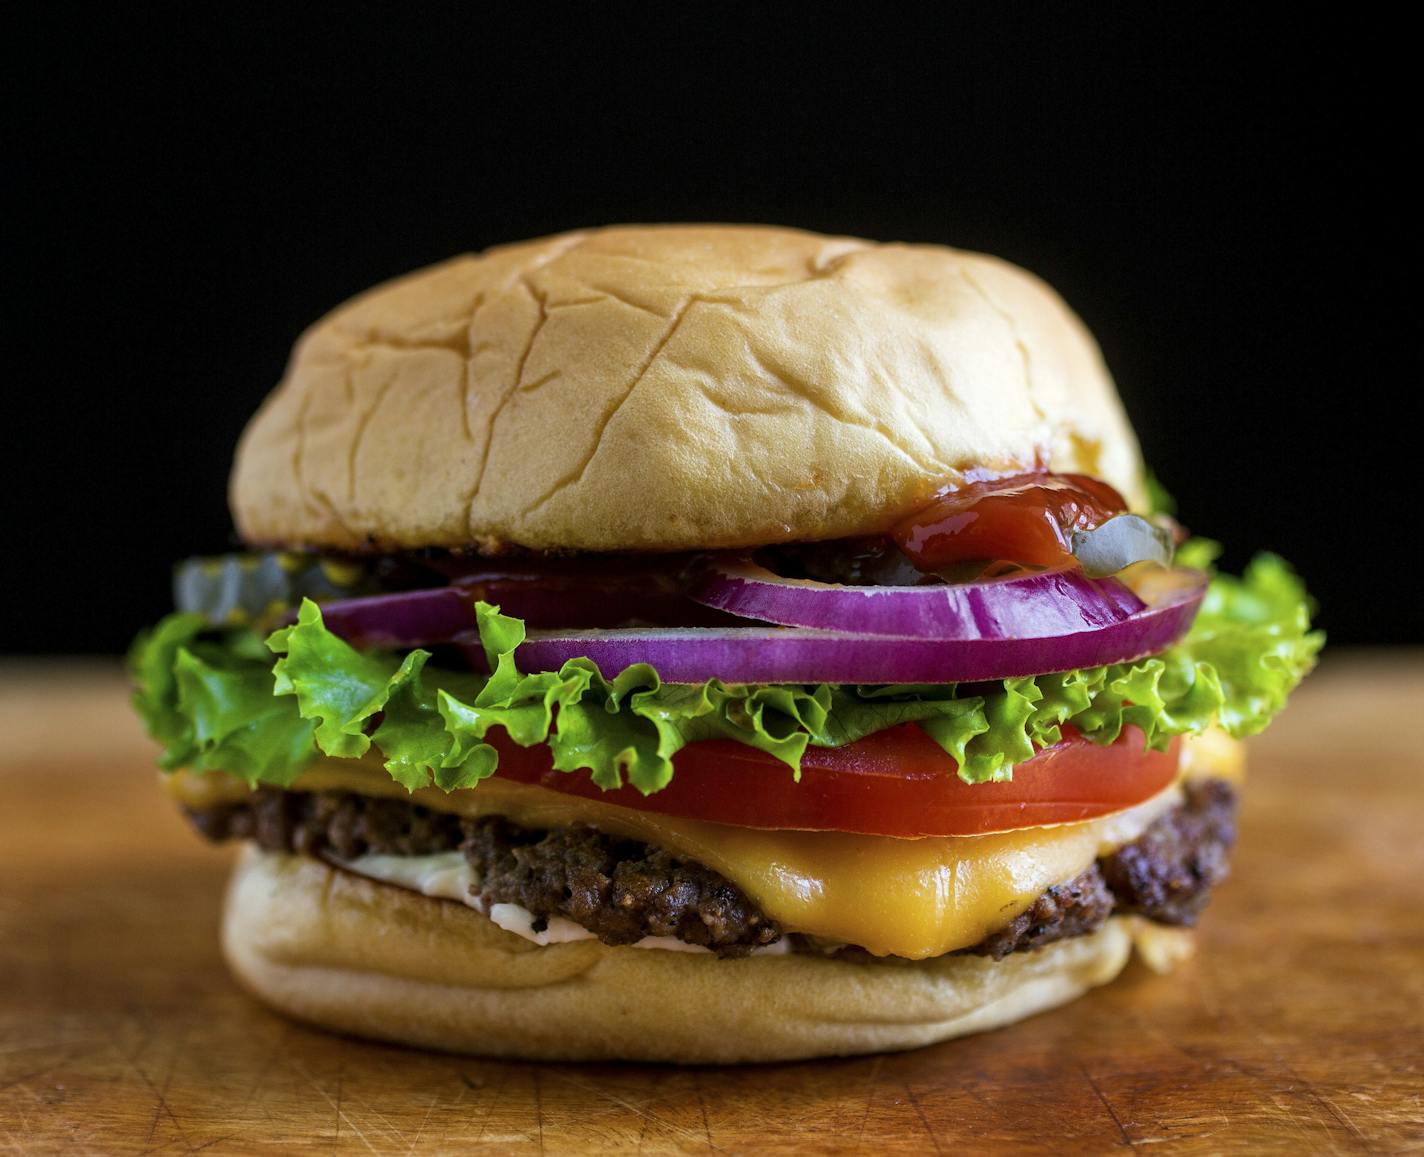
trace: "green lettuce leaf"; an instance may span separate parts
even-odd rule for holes
[[[558,771],[587,773],[603,789],[629,784],[648,795],[668,785],[675,755],[686,744],[715,738],[738,742],[772,755],[797,775],[807,746],[838,747],[900,724],[916,724],[948,753],[967,782],[1004,780],[1038,748],[1059,742],[1066,726],[1101,744],[1113,743],[1130,724],[1156,749],[1217,723],[1232,736],[1252,735],[1266,725],[1312,666],[1324,638],[1308,626],[1312,607],[1301,581],[1280,558],[1263,554],[1238,578],[1215,576],[1189,635],[1162,654],[1135,662],[974,685],[790,686],[663,684],[652,666],[636,664],[609,681],[589,659],[572,659],[557,672],[520,673],[513,654],[524,639],[524,623],[477,603],[479,630],[492,673],[487,676],[432,667],[423,649],[403,655],[358,651],[326,629],[317,604],[304,601],[296,622],[263,640],[247,629],[210,627],[196,614],[172,614],[136,641],[129,658],[137,709],[162,749],[161,767],[225,771],[255,783],[287,786],[316,755],[355,759],[375,750],[394,779],[406,787],[470,788],[494,772],[499,759],[485,737],[496,726],[522,747],[547,743]],[[1208,566],[1214,544],[1185,544],[1183,554]]]
[[[133,701],[151,736],[161,743],[160,766],[168,770],[186,767],[202,771],[223,771],[245,779],[251,784],[290,785],[313,754],[314,725],[292,712],[287,704],[274,696],[273,673],[259,637],[249,630],[231,630],[211,638],[201,615],[172,614],[136,641],[128,659],[136,689]]]

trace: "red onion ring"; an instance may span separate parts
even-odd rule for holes
[[[916,639],[955,641],[1025,639],[1101,628],[1123,621],[1144,610],[1144,601],[1116,579],[1090,579],[1077,568],[1028,573],[968,584],[890,587],[838,585],[809,580],[785,579],[745,558],[711,562],[690,594],[699,603],[749,619],[785,626]]]
[[[423,646],[442,641],[461,632],[474,629],[477,624],[473,595],[456,587],[438,587],[321,603],[324,626],[355,647],[390,649]]]
[[[634,623],[672,623],[695,626],[720,626],[737,621],[730,616],[692,601],[680,590],[668,584],[600,578],[565,580],[539,574],[473,581],[461,580],[452,585],[325,602],[321,605],[325,626],[355,647],[394,649],[438,644],[477,626],[474,604],[478,599],[500,606],[503,613],[523,619],[530,627],[604,628]]]
[[[642,629],[599,631],[532,631],[516,653],[517,664],[524,671],[557,670],[569,658],[588,657],[609,677],[636,663],[650,663],[668,683],[700,683],[714,677],[729,683],[854,684],[960,683],[1033,675],[1136,660],[1164,650],[1188,631],[1206,589],[1206,575],[1186,571],[1154,604],[1109,625],[1043,632],[1027,637],[954,640],[880,636],[784,627],[713,629]],[[469,631],[450,640],[460,646],[477,669],[488,669],[478,635]]]

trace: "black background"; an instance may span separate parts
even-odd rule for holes
[[[585,224],[659,220],[757,221],[987,250],[1032,269],[1057,286],[1098,335],[1153,466],[1195,529],[1225,541],[1233,565],[1261,546],[1285,553],[1310,580],[1335,643],[1422,641],[1412,434],[1392,395],[1419,391],[1392,366],[1391,348],[1417,324],[1394,275],[1404,259],[1402,168],[1416,150],[1388,84],[1408,85],[1390,30],[1294,13],[1265,22],[1255,5],[948,5],[949,21],[912,27],[888,4],[839,15],[818,7],[581,6],[506,28],[486,5],[331,6],[299,20],[275,7],[44,6],[11,28],[9,172],[22,204],[8,216],[4,487],[8,545],[1,647],[10,652],[114,651],[167,608],[169,562],[229,544],[224,481],[238,431],[279,375],[292,338],[325,310],[369,284],[454,253]]]

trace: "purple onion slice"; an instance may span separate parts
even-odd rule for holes
[[[438,644],[477,626],[474,604],[478,599],[500,606],[504,613],[524,620],[531,627],[605,628],[638,623],[668,623],[691,626],[719,626],[737,622],[734,618],[690,600],[681,590],[665,582],[653,582],[636,576],[625,580],[594,577],[564,579],[536,574],[495,577],[480,582],[460,581],[451,585],[326,602],[321,605],[326,627],[355,646],[393,649]]]
[[[1132,618],[1144,609],[1145,603],[1118,579],[1090,579],[1077,569],[1056,569],[967,584],[911,586],[852,586],[783,578],[745,558],[730,561],[712,560],[692,592],[694,600],[744,618],[778,625],[857,634],[958,642],[1021,639],[1063,635],[1109,626]]]
[[[525,671],[554,670],[571,658],[588,657],[610,678],[634,663],[650,663],[667,683],[700,683],[715,676],[727,683],[856,684],[954,683],[994,680],[1130,661],[1158,653],[1180,639],[1189,628],[1205,592],[1206,577],[1195,572],[1180,572],[1152,604],[1106,625],[1062,622],[1063,615],[1047,609],[1037,621],[1043,629],[1016,637],[973,637],[955,640],[897,637],[802,628],[764,627],[696,629],[554,630],[532,631],[516,653],[517,664]],[[485,669],[485,659],[477,634],[468,631],[454,639],[477,669]]]

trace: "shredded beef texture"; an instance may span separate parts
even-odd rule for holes
[[[1114,908],[1114,896],[1108,889],[1096,865],[1067,883],[1051,887],[1040,896],[1031,907],[999,931],[990,935],[967,951],[972,954],[990,956],[997,960],[1015,952],[1032,950],[1056,941],[1091,932],[1108,919]]]
[[[1229,853],[1235,842],[1236,795],[1231,786],[1220,780],[1198,780],[1184,784],[1184,803],[1152,824],[1139,839],[1098,862],[1105,882],[1116,898],[1116,911],[1140,915],[1158,923],[1192,926],[1206,904],[1212,889],[1229,875]]]
[[[499,817],[462,818],[405,801],[339,792],[304,793],[261,788],[240,803],[187,811],[194,825],[210,840],[250,839],[267,849],[349,860],[365,854],[424,855],[460,849],[475,869],[477,894],[486,906],[513,902],[534,914],[539,929],[556,915],[578,923],[610,945],[627,945],[649,936],[671,936],[727,956],[739,956],[779,940],[784,932],[748,896],[718,873],[656,847],[604,834],[586,826],[544,830],[524,829]],[[1212,888],[1226,877],[1235,834],[1236,793],[1223,781],[1207,780],[1185,783],[1183,802],[1150,825],[1143,835],[1068,882],[1051,887],[1023,913],[964,953],[1001,958],[1095,930],[1114,913],[1139,915],[1160,923],[1191,926],[1205,905]],[[793,950],[877,960],[860,948],[836,946],[792,933]]]
[[[341,859],[353,859],[366,854],[427,855],[456,849],[464,838],[461,818],[398,799],[370,797],[343,792],[301,793],[262,788],[240,803],[187,812],[194,825],[210,840],[251,839],[265,849],[315,855],[327,853]]]
[[[468,825],[463,850],[481,880],[479,895],[486,904],[514,902],[544,920],[557,915],[578,923],[609,944],[626,946],[648,936],[670,936],[728,955],[741,955],[780,939],[781,931],[742,891],[714,871],[635,841],[613,838],[583,825],[546,831],[532,831],[498,819],[484,819]]]
[[[1185,782],[1183,803],[1154,822],[1142,835],[1069,882],[1048,889],[1025,913],[965,952],[1001,959],[1012,952],[1031,950],[1062,939],[1091,932],[1113,914],[1138,914],[1159,924],[1193,926],[1214,888],[1229,875],[1229,853],[1235,842],[1236,795],[1231,787],[1218,779]]]

